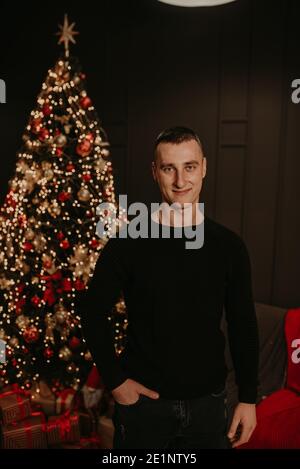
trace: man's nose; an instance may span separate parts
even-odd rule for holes
[[[174,185],[175,183],[176,187],[180,188],[184,187],[186,183],[183,172],[179,171],[176,172],[175,180]]]

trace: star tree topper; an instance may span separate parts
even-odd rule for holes
[[[60,31],[55,34],[60,37],[58,41],[58,44],[64,43],[65,49],[65,56],[69,58],[69,42],[76,43],[74,36],[79,34],[79,32],[73,30],[75,23],[69,24],[67,14],[65,14],[64,17],[64,23],[63,25],[59,25]]]

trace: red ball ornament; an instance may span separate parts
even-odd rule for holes
[[[72,290],[72,280],[69,278],[64,278],[62,282],[62,285],[63,291],[67,291],[67,292]]]
[[[92,149],[92,144],[89,139],[85,139],[83,140],[77,144],[76,149],[76,153],[81,156],[84,157],[89,155]]]
[[[62,274],[60,270],[58,270],[53,274],[52,275],[52,279],[56,281],[61,279],[62,278]]]
[[[56,239],[63,240],[65,236],[63,232],[61,231],[59,231],[56,236],[58,238]]]
[[[42,119],[38,118],[37,119],[33,119],[31,122],[31,129],[33,133],[38,134],[40,132],[42,125]]]
[[[26,221],[26,215],[22,214],[23,215],[19,215],[18,220],[18,224],[21,228],[22,227],[25,225]]]
[[[86,75],[82,72],[80,72],[79,75],[82,80],[84,80],[86,77]]]
[[[66,171],[69,172],[73,172],[73,171],[75,168],[73,164],[71,163],[69,163],[66,167]]]
[[[38,295],[34,295],[31,299],[31,303],[35,306],[37,307],[40,303],[41,300],[39,296]]]
[[[70,246],[70,244],[68,240],[66,239],[65,239],[61,241],[60,246],[63,249],[68,249]]]
[[[15,359],[14,358],[11,362],[12,366],[15,367],[17,366],[17,360]]]
[[[42,113],[43,111],[44,116],[49,116],[52,112],[52,106],[51,106],[48,104],[44,104],[42,108]]]
[[[56,148],[55,153],[56,156],[61,157],[63,153],[63,150],[60,148]]]
[[[26,299],[24,298],[22,298],[18,300],[15,304],[15,311],[17,315],[21,314],[21,313],[26,302]]]
[[[85,284],[82,280],[78,279],[76,279],[75,283],[74,281],[74,286],[77,291],[81,291],[85,289]]]
[[[24,251],[28,252],[33,250],[33,244],[28,241],[27,241],[23,243],[23,247]]]
[[[94,213],[90,210],[86,211],[86,217],[88,218],[92,218],[93,214]]]
[[[50,133],[48,129],[44,128],[42,128],[38,133],[38,137],[40,141],[44,141],[48,138],[49,138]]]
[[[81,98],[79,102],[81,107],[84,109],[88,109],[92,104],[92,103],[91,99],[87,96],[85,96]]]
[[[71,195],[69,192],[63,191],[58,194],[58,199],[60,202],[64,202],[70,199]]]
[[[43,354],[46,359],[50,359],[54,354],[54,352],[50,347],[46,347],[43,353]]]
[[[51,260],[47,260],[43,262],[43,266],[45,269],[49,269],[51,268],[53,264]]]
[[[89,243],[92,248],[96,248],[98,247],[100,243],[99,240],[98,240],[94,238],[89,242]]]
[[[28,343],[32,343],[37,341],[39,337],[39,333],[38,329],[34,326],[29,326],[23,333],[23,337],[26,342]]]
[[[25,287],[25,284],[24,283],[20,283],[17,287],[17,290],[19,294],[22,293]]]
[[[73,350],[74,350],[79,347],[81,342],[80,343],[80,339],[74,336],[69,340],[69,347]]]
[[[90,181],[92,177],[90,173],[86,174],[84,174],[83,173],[82,178],[85,182],[89,182]]]

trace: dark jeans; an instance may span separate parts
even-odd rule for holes
[[[155,400],[142,394],[134,404],[126,405],[115,402],[113,421],[115,428],[113,448],[132,449],[140,448],[145,449],[183,448],[204,449],[227,449],[231,447],[227,435],[227,423],[228,416],[226,398],[226,389],[218,393],[207,395],[199,398],[183,400],[174,400],[159,398]]]

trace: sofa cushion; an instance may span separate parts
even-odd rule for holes
[[[300,447],[300,428],[299,424],[300,418],[300,396],[294,392],[288,389],[281,389],[260,402],[257,408],[257,425],[248,443],[239,446],[238,449],[291,449]]]
[[[287,357],[286,350],[284,328],[286,309],[270,305],[259,303],[255,303],[256,314],[258,323],[260,351],[259,366],[259,383],[257,403],[264,397],[285,386]],[[222,328],[226,337],[226,344],[225,353],[228,372],[228,376],[226,385],[227,391],[228,425],[230,425],[234,408],[238,402],[237,391],[237,387],[235,381],[234,371],[227,337],[227,325],[224,313],[223,315]]]

